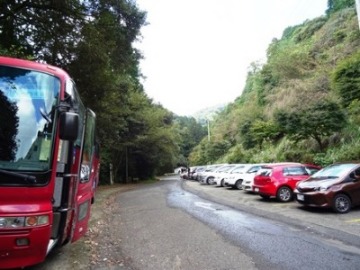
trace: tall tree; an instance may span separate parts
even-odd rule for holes
[[[339,63],[336,68],[333,74],[332,79],[332,83],[333,87],[339,94],[341,96],[343,105],[346,107],[354,100],[360,100],[360,51],[348,57]]]
[[[5,160],[12,161],[16,159],[15,154],[17,150],[17,146],[16,135],[18,134],[19,120],[17,115],[18,109],[16,103],[11,103],[0,88],[0,120],[1,124],[0,129],[0,160]]]
[[[180,139],[179,143],[181,158],[178,165],[181,166],[189,166],[188,161],[190,152],[192,151],[195,146],[199,144],[203,137],[207,134],[207,130],[205,126],[203,126],[194,119],[196,118],[183,116],[177,116],[174,121],[178,130],[179,135]]]
[[[350,7],[354,7],[355,5],[355,0],[328,0],[328,7],[326,11],[327,14],[330,14],[339,10]]]
[[[85,19],[85,7],[80,0],[55,1],[39,0],[21,0],[17,1],[9,0],[1,0],[0,3],[1,10],[0,15],[0,44],[3,48],[20,56],[28,55],[38,60],[41,60],[59,66],[64,67],[73,60],[75,56],[73,51],[77,43],[82,38],[79,35],[82,25]]]
[[[283,111],[279,111],[275,116],[277,122],[279,126],[279,130],[290,136],[297,141],[309,138],[313,138],[318,144],[320,152],[324,150],[324,139],[328,136],[336,132],[340,132],[346,124],[346,118],[344,113],[336,103],[329,101],[319,101],[302,111],[287,112]]]

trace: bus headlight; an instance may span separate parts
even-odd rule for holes
[[[40,216],[14,217],[0,217],[0,229],[5,228],[9,229],[10,228],[21,228],[28,227],[41,226],[48,225],[49,223],[49,216],[47,215],[38,215]]]
[[[23,217],[0,217],[0,228],[17,228],[22,227],[24,226],[24,222],[25,218]]]
[[[47,215],[43,215],[39,216],[34,216],[26,217],[25,227],[26,226],[38,226],[45,225],[49,224],[49,216]]]

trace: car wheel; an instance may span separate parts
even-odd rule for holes
[[[208,177],[206,180],[206,184],[211,185],[213,183],[214,179],[214,177]]]
[[[237,180],[236,184],[235,182],[235,187],[240,190],[242,189],[242,184],[243,180]]]
[[[335,212],[340,213],[346,213],[350,211],[351,207],[351,201],[349,197],[347,195],[343,194],[338,194],[334,197],[333,202],[333,208]]]
[[[293,196],[292,190],[288,187],[281,187],[277,192],[277,199],[281,202],[288,202],[292,200]]]
[[[221,185],[220,183],[221,187],[225,187],[225,183],[223,178],[221,181]]]

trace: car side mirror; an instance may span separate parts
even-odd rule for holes
[[[75,113],[71,112],[62,112],[60,116],[60,121],[59,125],[60,127],[60,131],[59,135],[62,140],[74,141],[77,139],[79,130],[79,115]]]

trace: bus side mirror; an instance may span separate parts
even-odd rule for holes
[[[71,112],[62,112],[60,116],[60,133],[59,135],[62,140],[74,141],[77,139],[79,130],[79,115],[75,113]]]

